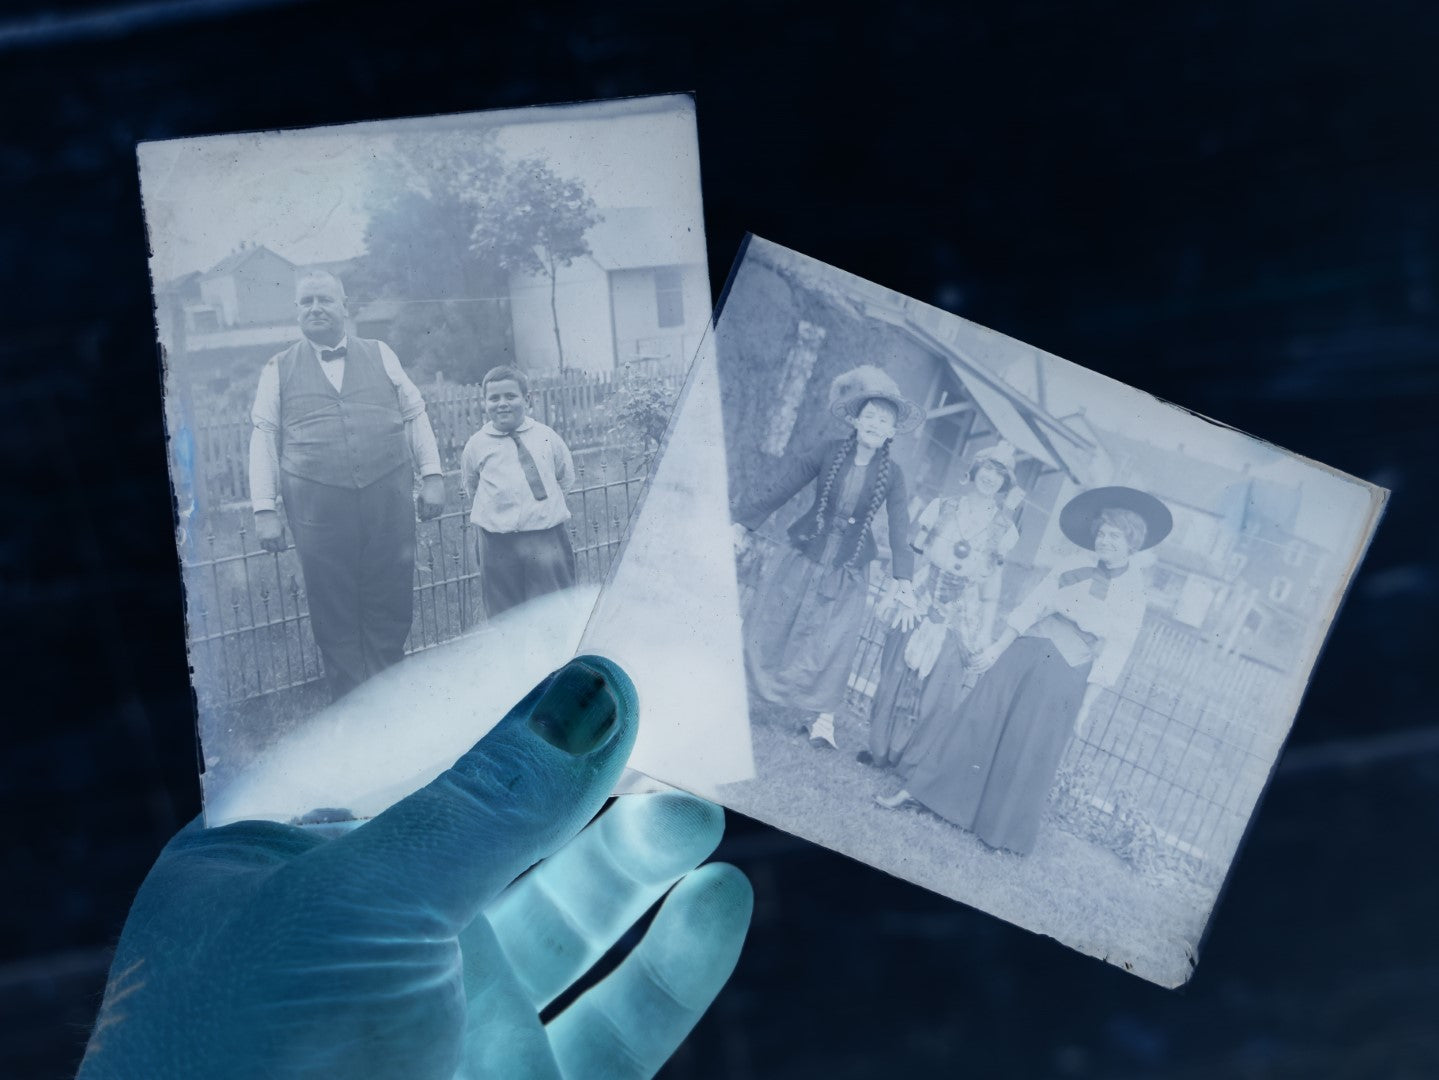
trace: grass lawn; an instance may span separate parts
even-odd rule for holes
[[[330,703],[326,684],[321,680],[298,687],[239,702],[217,705],[204,711],[200,723],[201,748],[205,764],[205,783],[207,795],[218,793],[233,778],[280,739]]]
[[[901,786],[893,775],[855,761],[856,752],[867,745],[867,722],[847,712],[835,720],[840,751],[814,749],[795,728],[805,715],[752,701],[752,733],[758,778],[725,788],[722,801],[738,811],[1037,932],[1168,986],[1187,980],[1215,894],[1194,888],[1148,880],[1112,852],[1071,835],[1046,819],[1034,851],[1026,857],[992,850],[971,834],[922,809],[886,810],[873,804],[875,794],[890,795]]]

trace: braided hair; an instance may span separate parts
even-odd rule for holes
[[[832,457],[821,481],[814,519],[814,528],[795,538],[801,543],[808,543],[824,532],[832,523],[831,501],[835,483],[846,463],[853,460],[858,444],[858,431],[854,430],[838,448]],[[849,569],[856,565],[866,537],[874,519],[887,497],[891,471],[890,447],[892,437],[885,440],[877,451],[878,463],[875,485],[861,527],[857,530],[854,545],[842,568]],[[892,403],[883,398],[872,398],[860,403],[860,410],[871,401],[881,401],[893,408]]]
[[[796,537],[802,543],[808,543],[821,534],[826,527],[830,508],[830,500],[835,482],[846,460],[853,458],[857,445],[858,433],[852,431],[850,435],[840,446],[832,457],[820,486],[813,530]]]
[[[861,528],[857,531],[853,550],[844,564],[844,568],[853,568],[857,562],[872,523],[878,511],[885,501],[889,484],[891,464],[889,450],[892,439],[886,439],[877,452],[879,459],[877,475],[873,493]]]

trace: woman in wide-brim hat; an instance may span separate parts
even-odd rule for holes
[[[810,729],[811,741],[819,746],[835,747],[833,720],[843,701],[866,610],[869,565],[879,557],[872,526],[881,508],[886,511],[892,559],[890,568],[902,608],[912,609],[913,554],[907,545],[908,521],[906,486],[900,466],[890,458],[890,444],[897,433],[911,431],[923,421],[923,411],[904,396],[892,378],[879,367],[864,365],[841,374],[830,386],[829,411],[851,429],[847,437],[823,440],[788,458],[767,488],[741,500],[735,515],[735,543],[740,554],[750,546],[750,533],[807,486],[814,490],[812,505],[788,528],[790,547],[782,557],[768,560],[743,619],[744,650],[750,690],[764,700],[818,714]]]
[[[1055,774],[1071,734],[1082,736],[1091,706],[1101,688],[1116,686],[1141,629],[1146,607],[1146,583],[1130,556],[1160,542],[1173,527],[1171,512],[1153,495],[1127,486],[1091,489],[1074,497],[1060,512],[1060,526],[1067,539],[1095,553],[1094,563],[1052,571],[1010,614],[1002,636],[976,659],[974,666],[984,672],[961,710],[928,745],[928,754],[913,767],[904,789],[880,803],[893,808],[912,800],[974,833],[988,845],[1025,855],[1032,850]]]
[[[1015,479],[1015,449],[1002,441],[973,455],[965,485],[957,494],[934,498],[917,517],[913,547],[920,560],[914,583],[918,620],[911,630],[898,623],[889,629],[882,648],[869,729],[869,746],[857,756],[863,763],[895,769],[903,777],[925,749],[922,734],[934,726],[943,726],[973,680],[970,663],[993,641],[997,616],[999,569],[1019,538],[1013,514],[1024,496]]]

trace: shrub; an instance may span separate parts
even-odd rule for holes
[[[665,378],[656,376],[627,375],[620,381],[605,406],[609,430],[617,442],[627,450],[636,453],[648,464],[658,451],[676,401],[677,391]]]

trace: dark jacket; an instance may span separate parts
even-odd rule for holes
[[[756,529],[773,513],[807,485],[814,483],[813,500],[809,508],[789,529],[790,542],[810,559],[822,558],[830,523],[817,527],[820,484],[834,456],[846,443],[847,439],[835,439],[820,444],[805,452],[788,457],[780,472],[766,489],[753,498],[743,501],[737,509],[735,520],[751,529]],[[914,555],[907,542],[908,518],[906,485],[899,464],[891,458],[885,496],[892,562],[891,571],[894,578],[908,580],[913,576]],[[848,521],[836,558],[836,565],[846,562],[861,529],[877,482],[879,458],[877,453],[870,463],[854,516]],[[871,530],[866,528],[860,540],[860,550],[854,565],[863,568],[879,555]],[[836,496],[839,483],[837,479],[832,498]],[[808,541],[801,538],[814,534]]]

